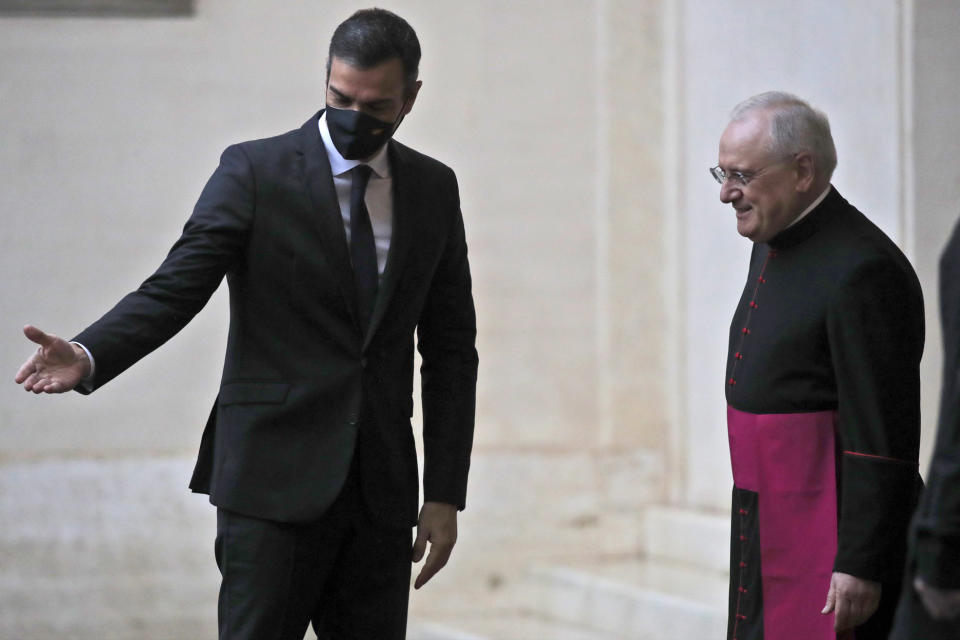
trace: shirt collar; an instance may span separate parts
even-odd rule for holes
[[[333,143],[326,120],[326,112],[324,111],[319,118],[318,127],[330,165],[333,176],[341,176],[361,164],[367,164],[379,178],[386,178],[390,176],[390,165],[387,152],[387,144],[383,145],[372,158],[365,162],[360,160],[352,160],[344,158]]]
[[[829,183],[826,188],[793,222],[791,222],[785,229],[789,228],[795,225],[812,211],[825,199],[831,188]]]

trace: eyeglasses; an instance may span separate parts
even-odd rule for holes
[[[718,166],[710,167],[709,171],[713,178],[722,186],[728,179],[732,182],[734,186],[741,187],[747,186],[753,177],[753,174],[745,173],[738,171],[732,171],[728,173]]]
[[[709,171],[713,178],[722,186],[728,179],[737,187],[745,187],[755,178],[768,168],[787,161],[793,161],[795,154],[787,158],[781,159],[755,171],[749,172],[733,171],[727,172],[718,165],[710,168]]]

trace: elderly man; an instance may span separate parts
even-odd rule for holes
[[[203,435],[191,489],[208,494],[217,511],[216,559],[222,575],[219,606],[220,640],[302,640],[311,621],[320,638],[404,639],[411,568],[431,548],[414,586],[419,588],[444,566],[456,539],[457,511],[464,506],[473,430],[477,360],[471,281],[456,179],[449,167],[390,139],[418,96],[419,41],[410,24],[391,12],[373,9],[359,11],[338,26],[329,44],[325,108],[286,134],[228,147],[179,238],[156,273],[70,343],[29,326],[24,331],[40,347],[15,378],[32,392],[96,391],[166,341],[191,320],[226,276],[230,290],[230,329],[220,390]],[[418,515],[418,469],[411,426],[415,330],[421,355],[424,443],[423,506]]]
[[[928,485],[922,497],[911,528],[908,576],[901,599],[891,640],[955,640],[960,637],[960,222],[955,227],[941,257],[939,268],[940,292],[940,308],[944,353],[941,399],[936,443],[927,478]]]
[[[719,143],[719,164],[710,171],[721,186],[720,199],[734,208],[738,232],[753,242],[748,278],[731,326],[726,376],[729,439],[734,478],[728,640],[834,640],[853,629],[857,640],[887,638],[902,576],[907,525],[918,494],[919,370],[924,331],[922,295],[912,266],[888,237],[840,195],[830,182],[837,158],[827,118],[793,95],[771,92],[752,97],[736,107]]]

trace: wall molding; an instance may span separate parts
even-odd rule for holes
[[[195,14],[195,0],[0,0],[0,17],[17,16],[75,17],[79,16],[96,17],[164,17],[191,16]]]

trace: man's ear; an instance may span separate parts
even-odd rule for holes
[[[814,160],[812,156],[809,152],[800,152],[795,159],[795,163],[797,178],[796,191],[801,192],[809,191],[813,186],[815,182],[816,174],[815,170],[816,168]]]
[[[408,92],[406,97],[404,110],[403,108],[401,115],[405,116],[411,111],[422,85],[422,80],[417,80]]]

